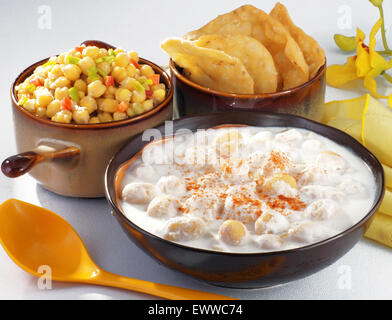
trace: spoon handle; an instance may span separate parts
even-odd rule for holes
[[[99,274],[95,277],[91,279],[90,283],[100,285],[120,288],[140,292],[145,293],[164,298],[174,300],[236,300],[236,299],[229,297],[211,293],[179,287],[151,282],[148,281],[130,278],[118,275],[102,270],[100,270]]]

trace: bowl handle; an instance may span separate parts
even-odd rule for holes
[[[112,49],[116,48],[115,47],[105,42],[98,40],[87,40],[83,42],[82,41],[81,45],[90,46],[95,46],[99,48]]]
[[[53,151],[41,153],[38,153],[34,151],[23,152],[16,155],[11,156],[4,160],[1,166],[1,170],[5,176],[11,178],[15,178],[20,176],[28,172],[36,165],[44,161],[48,161],[56,159],[68,158],[80,154],[80,149],[76,147],[68,147],[57,151]]]

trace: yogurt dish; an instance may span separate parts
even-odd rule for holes
[[[265,127],[234,125],[229,124],[195,132],[182,134],[149,143],[120,169],[119,194],[119,203],[124,216],[142,229],[161,238],[186,246],[200,249],[232,253],[257,253],[287,250],[307,246],[332,237],[348,229],[364,218],[372,208],[376,199],[377,187],[374,175],[366,163],[349,149],[320,134],[306,129],[287,126],[273,126]]]

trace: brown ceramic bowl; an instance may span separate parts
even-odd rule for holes
[[[141,63],[150,65],[161,77],[167,88],[167,97],[163,102],[147,113],[125,120],[99,124],[71,124],[59,123],[40,118],[30,113],[18,105],[15,93],[15,87],[26,79],[36,67],[46,62],[48,59],[41,60],[27,68],[16,78],[11,87],[11,97],[17,152],[21,153],[5,160],[2,165],[2,172],[9,177],[15,177],[28,172],[45,188],[61,195],[77,197],[104,197],[104,174],[107,164],[117,150],[131,137],[147,129],[155,126],[172,117],[172,106],[173,88],[170,78],[165,71],[150,61],[140,58]],[[104,48],[113,48],[113,46],[100,41],[86,41],[81,44],[92,45]]]
[[[228,112],[189,117],[174,121],[174,132],[182,128],[193,130],[205,129],[226,124],[259,126],[263,127],[274,126],[303,128],[317,133],[349,149],[366,163],[374,176],[376,187],[375,199],[371,210],[358,222],[346,230],[334,236],[319,242],[298,248],[281,251],[261,253],[236,253],[220,252],[189,247],[165,240],[146,231],[135,224],[125,216],[118,201],[117,179],[123,165],[148,143],[139,135],[130,140],[111,160],[106,172],[106,196],[113,209],[115,215],[123,228],[132,241],[149,254],[168,267],[194,277],[216,285],[240,288],[257,288],[277,285],[305,277],[322,269],[333,263],[347,252],[360,240],[382,200],[384,192],[384,176],[382,166],[375,156],[349,135],[336,129],[304,118],[291,115],[267,114],[256,112]],[[165,136],[165,126],[156,128]]]
[[[309,119],[317,121],[321,120],[322,110],[324,103],[326,80],[325,82],[326,63],[320,68],[318,72],[312,79],[298,87],[278,92],[262,94],[234,94],[213,90],[199,85],[191,81],[182,74],[183,69],[179,67],[170,59],[169,65],[175,90],[175,102],[178,107],[178,111],[180,116],[194,115],[202,113],[228,111],[239,111],[248,110],[253,111],[287,113],[302,116]]]

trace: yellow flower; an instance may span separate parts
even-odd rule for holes
[[[329,85],[336,87],[340,87],[356,79],[363,79],[363,86],[367,89],[377,98],[388,98],[388,97],[381,95],[377,92],[377,85],[375,79],[377,77],[383,72],[391,68],[392,68],[392,60],[389,62],[384,59],[375,49],[376,43],[375,37],[380,28],[382,23],[382,19],[379,19],[372,29],[370,34],[369,47],[364,43],[365,35],[358,27],[357,31],[356,40],[357,45],[356,52],[356,56],[349,57],[344,65],[332,65],[327,68],[326,78]],[[392,102],[392,99],[388,99]]]

